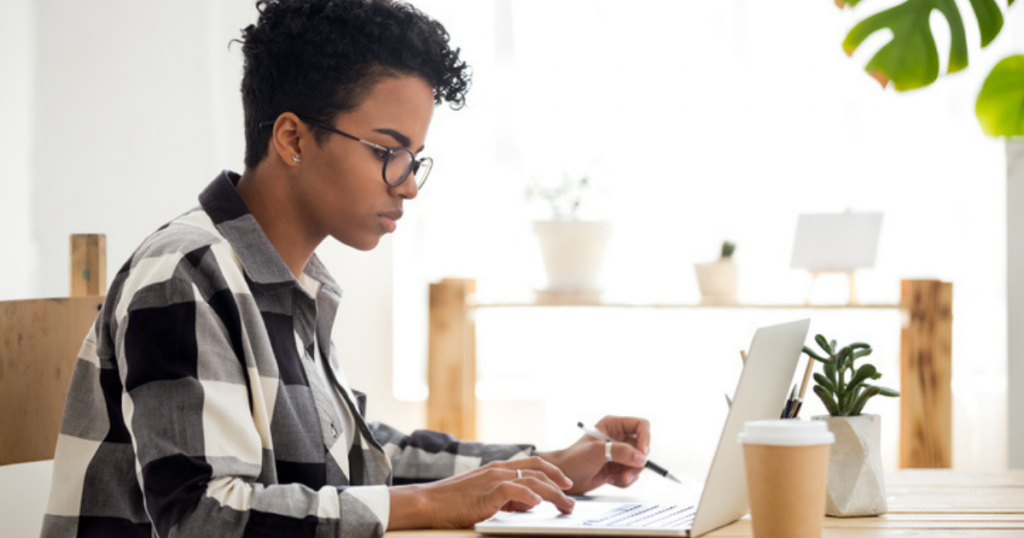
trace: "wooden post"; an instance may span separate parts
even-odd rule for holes
[[[903,315],[901,354],[901,403],[900,468],[952,468],[952,402],[951,387],[952,301],[952,284],[933,280],[904,280],[902,284],[901,308]]]
[[[428,401],[428,428],[450,434],[462,440],[476,440],[476,356],[475,325],[469,300],[475,290],[475,279],[445,279],[438,283],[430,285],[430,295],[428,369],[429,396]]]
[[[70,297],[106,295],[106,240],[104,234],[76,234],[70,236]]]

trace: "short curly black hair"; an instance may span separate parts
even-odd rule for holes
[[[455,109],[462,108],[471,80],[470,68],[459,57],[460,50],[449,47],[449,35],[442,25],[408,4],[391,0],[261,0],[255,4],[260,15],[256,23],[242,30],[244,70],[241,88],[245,120],[246,151],[245,166],[256,167],[266,155],[272,130],[259,127],[260,123],[275,120],[281,113],[290,112],[329,122],[340,113],[357,107],[381,77],[409,75],[421,77],[433,88],[435,105],[447,101]],[[321,144],[328,133],[317,129],[315,139]]]

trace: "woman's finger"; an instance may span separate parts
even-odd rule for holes
[[[597,476],[598,481],[624,488],[627,487],[636,481],[643,469],[628,467],[615,463],[608,463]]]
[[[533,492],[529,487],[511,482],[501,482],[494,487],[484,495],[484,500],[488,507],[492,507],[492,514],[507,506],[519,506],[521,512],[523,508],[527,510],[536,506],[543,501],[542,497]]]
[[[524,479],[531,478],[543,481],[550,485],[553,488],[559,489],[559,490],[568,488],[562,488],[547,474],[541,471],[530,469],[519,469],[510,471],[516,474],[514,479]]]
[[[628,443],[620,442],[612,442],[610,453],[612,463],[616,463],[637,470],[642,469],[646,462],[646,456],[641,452]],[[601,453],[601,457],[607,459],[608,453],[606,443],[594,443],[598,446]]]
[[[511,501],[504,506],[501,510],[507,512],[522,512],[530,510],[532,507],[515,501]]]
[[[636,448],[645,454],[649,454],[650,444],[650,422],[641,418],[631,417],[607,416],[597,423],[598,428],[602,430],[614,439],[621,441],[629,441],[635,444]]]
[[[650,444],[651,438],[650,425],[649,421],[642,419],[637,419],[635,433],[637,437],[636,442],[636,448],[646,455],[650,453]]]
[[[539,457],[533,457],[505,462],[501,464],[504,468],[514,470],[519,469],[524,471],[527,470],[533,470],[541,472],[547,476],[557,485],[563,489],[568,489],[572,487],[573,483],[559,468],[547,461]]]
[[[530,476],[517,480],[516,483],[524,485],[528,487],[536,494],[555,505],[562,513],[571,513],[575,504],[574,500],[568,497],[556,486],[551,481],[535,476]]]

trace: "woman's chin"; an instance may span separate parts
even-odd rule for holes
[[[343,244],[360,251],[368,251],[372,250],[378,246],[382,236],[378,235],[366,236],[362,237],[346,238],[340,237],[336,235],[331,236]]]

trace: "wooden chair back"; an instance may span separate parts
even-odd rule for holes
[[[0,465],[46,460],[53,457],[68,388],[79,351],[105,299],[106,287],[106,249],[105,236],[97,234],[71,236],[71,297],[63,298],[0,301]]]

